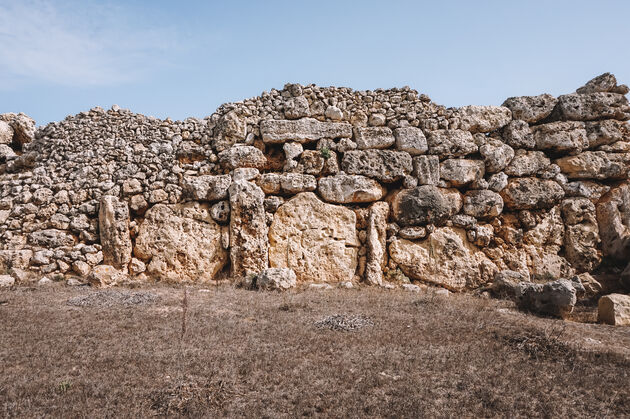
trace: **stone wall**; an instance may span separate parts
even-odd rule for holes
[[[42,275],[79,277],[102,284],[142,280],[209,281],[221,278],[248,282],[266,268],[292,268],[298,282],[340,283],[350,281],[382,285],[405,277],[455,290],[485,287],[499,271],[512,270],[537,283],[584,273],[619,275],[630,259],[630,141],[628,88],[605,73],[574,92],[557,98],[547,95],[508,98],[502,106],[472,106],[445,108],[409,88],[370,91],[290,85],[238,103],[224,104],[208,118],[173,121],[143,116],[115,106],[108,112],[98,107],[35,130],[35,122],[23,114],[0,115],[0,273],[9,273],[22,283]]]

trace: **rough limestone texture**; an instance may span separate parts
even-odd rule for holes
[[[269,267],[269,248],[267,236],[268,232],[264,208],[264,193],[256,184],[243,180],[233,182],[229,189],[229,198],[231,210],[230,225],[230,256],[232,276],[246,280]]]
[[[96,107],[39,128],[26,114],[0,114],[0,275],[11,275],[17,285],[47,278],[76,276],[104,285],[151,281],[203,281],[224,278],[250,285],[269,267],[293,269],[297,282],[361,282],[386,286],[401,282],[400,269],[416,281],[430,282],[454,289],[474,289],[485,285],[493,270],[512,271],[537,284],[587,275],[590,290],[630,290],[630,137],[628,89],[607,72],[558,97],[536,91],[532,96],[510,97],[500,106],[466,106],[448,109],[409,87],[360,91],[345,88],[290,84],[238,102],[225,104],[206,117],[178,121],[148,117],[114,105],[108,110]]]
[[[132,245],[129,228],[129,209],[127,203],[113,196],[105,196],[100,200],[99,217],[99,227],[104,263],[113,266],[118,269],[126,270],[131,260],[132,252]]]
[[[460,291],[467,287],[472,288],[490,282],[498,270],[495,264],[487,258],[485,254],[467,240],[465,231],[444,227],[435,230],[428,239],[421,242],[414,242],[403,239],[392,241],[389,248],[390,257],[402,270],[409,277],[438,285],[456,291]]]
[[[210,281],[227,264],[228,254],[221,244],[221,228],[211,217],[207,208],[197,203],[175,205],[157,204],[147,211],[145,218],[139,229],[135,242],[134,255],[147,264],[147,273],[159,279],[173,282],[188,281]]]
[[[258,274],[255,279],[255,284],[258,289],[263,290],[276,290],[283,291],[295,287],[297,284],[296,274],[292,269],[284,268],[268,268]]]
[[[338,282],[352,280],[357,267],[359,242],[356,229],[356,216],[354,212],[344,207],[323,203],[314,193],[306,192],[297,195],[278,208],[274,216],[269,232],[269,263],[272,268],[290,268],[294,270],[299,282]]]
[[[389,205],[384,202],[377,202],[370,207],[369,211],[367,231],[367,260],[365,276],[366,282],[373,285],[383,285],[383,269],[387,265],[388,257],[386,243],[387,235],[386,231],[389,212]]]
[[[630,326],[630,296],[622,294],[610,294],[600,298],[598,302],[598,322],[620,326]]]

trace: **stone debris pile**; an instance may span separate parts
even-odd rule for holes
[[[384,285],[391,271],[401,271],[410,278],[456,291],[485,287],[499,272],[511,270],[538,284],[584,273],[620,273],[630,260],[630,141],[628,88],[606,72],[570,94],[511,97],[500,106],[468,106],[447,109],[409,88],[368,91],[289,84],[248,100],[224,105],[205,119],[162,120],[133,113],[115,106],[106,111],[98,107],[40,128],[24,114],[0,115],[0,273],[9,273],[19,282],[28,281],[30,273],[72,275],[105,285],[134,280],[211,281],[224,272],[232,279],[249,283],[268,268],[286,268],[295,272],[295,282],[337,283],[350,281]],[[272,287],[295,283],[266,275],[260,276]]]

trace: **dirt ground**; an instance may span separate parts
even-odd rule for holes
[[[350,289],[320,290],[307,289],[288,293],[264,293],[223,286],[210,288],[151,286],[134,289],[97,290],[56,284],[48,287],[20,287],[0,291],[0,417],[136,417],[159,416],[226,417],[493,417],[615,417],[630,416],[630,328],[580,323],[539,317],[519,312],[509,302],[465,295],[440,296],[430,292],[416,293],[402,290]]]

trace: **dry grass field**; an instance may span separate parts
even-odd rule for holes
[[[262,293],[223,286],[215,288],[148,287],[100,291],[88,288],[56,286],[32,288],[22,287],[0,291],[0,417],[137,417],[160,416],[219,417],[285,417],[306,416],[329,417],[615,417],[630,416],[630,329],[537,317],[516,311],[510,302],[464,295],[439,296],[430,292],[418,293],[369,289],[308,290],[286,293]]]

